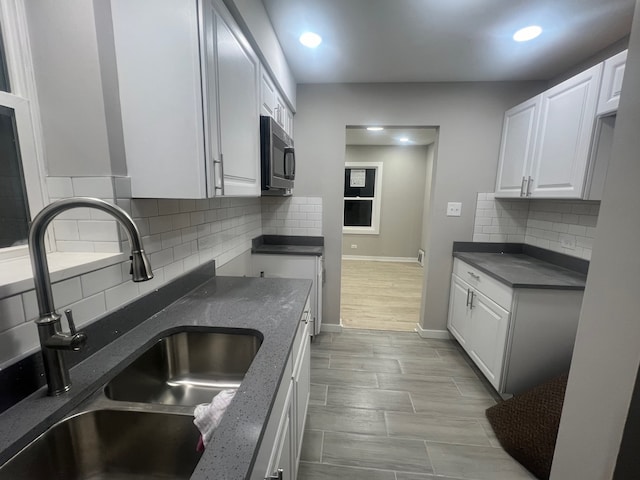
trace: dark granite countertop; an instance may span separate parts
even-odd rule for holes
[[[267,254],[301,255],[320,256],[324,254],[324,237],[318,237],[294,236],[274,235],[263,235],[252,240],[252,253]]]
[[[461,252],[454,252],[453,256],[460,259],[512,288],[531,288],[554,289],[584,290],[586,281],[586,275],[532,256],[522,253]]]
[[[72,388],[69,392],[58,397],[47,397],[44,387],[0,415],[0,466],[46,429],[65,417],[117,374],[159,338],[187,327],[204,328],[208,327],[253,329],[263,336],[263,342],[241,385],[192,475],[192,479],[248,479],[253,467],[253,460],[284,369],[311,285],[311,281],[267,278],[218,277],[209,280],[160,311],[71,369]]]

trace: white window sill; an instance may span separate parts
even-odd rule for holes
[[[47,255],[51,281],[56,282],[125,261],[128,256],[124,253],[86,253],[64,252],[52,252]],[[0,298],[16,295],[34,288],[33,276],[29,257],[20,257],[12,259],[0,261]]]

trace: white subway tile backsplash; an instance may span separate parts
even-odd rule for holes
[[[0,332],[5,331],[20,324],[25,322],[25,312],[23,306],[22,295],[16,295],[0,300]]]
[[[172,230],[172,231],[161,234],[162,249],[170,248],[182,243],[182,235],[180,230]]]
[[[73,196],[73,188],[71,178],[67,177],[47,177],[46,181],[48,193],[50,198],[65,198]]]
[[[74,196],[81,196],[96,197],[104,199],[114,198],[114,192],[113,177],[72,177],[73,193]]]
[[[108,267],[85,274],[80,277],[82,289],[82,293],[84,297],[89,297],[114,286],[123,283],[123,278],[120,265],[113,265]]]
[[[175,214],[180,212],[180,200],[174,199],[158,199],[158,211],[159,215],[166,215]]]
[[[590,258],[600,204],[595,202],[544,200],[494,199],[492,194],[478,193],[473,241],[499,242],[503,241],[525,243],[582,258]],[[574,244],[576,248],[565,248],[565,244]]]
[[[95,252],[94,242],[84,241],[69,241],[57,240],[56,244],[58,251],[63,252]]]
[[[130,248],[127,246],[129,242],[124,242],[122,245],[125,245],[125,247],[121,247],[121,243],[117,241],[107,242],[94,241],[93,243],[95,252],[106,253],[117,253],[123,251],[130,251]]]
[[[139,294],[138,284],[128,280],[127,282],[107,290],[104,292],[107,310],[113,310],[118,307],[134,300]]]
[[[106,221],[80,220],[78,223],[78,227],[80,239],[86,241],[119,241],[118,224],[114,221]]]
[[[39,348],[39,340],[36,326],[32,322],[27,322],[16,326],[0,333],[0,369],[1,369],[13,363],[26,355],[35,351]]]
[[[132,199],[131,203],[132,213],[134,218],[149,217],[157,216],[159,214],[158,207],[158,199]]]
[[[149,233],[154,234],[163,233],[171,231],[172,225],[171,218],[168,216],[157,216],[149,218]]]
[[[57,305],[67,305],[75,302],[83,298],[81,283],[79,276],[68,279],[52,284],[52,293]]]
[[[105,296],[105,292],[101,292],[64,307],[65,308],[69,308],[73,310],[74,318],[77,327],[82,327],[90,323],[107,312]]]
[[[116,198],[124,199],[125,198],[130,199],[132,194],[131,193],[131,181],[130,177],[114,177],[114,185]]]
[[[78,222],[75,220],[62,220],[56,219],[52,221],[56,240],[79,240],[80,236],[78,226]]]

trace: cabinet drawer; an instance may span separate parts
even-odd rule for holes
[[[453,273],[502,307],[508,311],[511,311],[511,306],[513,295],[513,289],[491,277],[487,274],[455,257],[454,259]]]

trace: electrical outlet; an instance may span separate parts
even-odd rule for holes
[[[357,244],[351,244],[351,249],[356,249],[358,248]]]
[[[454,216],[458,217],[461,216],[461,211],[462,203],[460,202],[448,202],[447,207],[447,211],[446,215],[449,216]]]
[[[560,237],[560,241],[561,247],[572,250],[575,250],[576,246],[576,240],[575,236],[569,235],[561,235]]]

